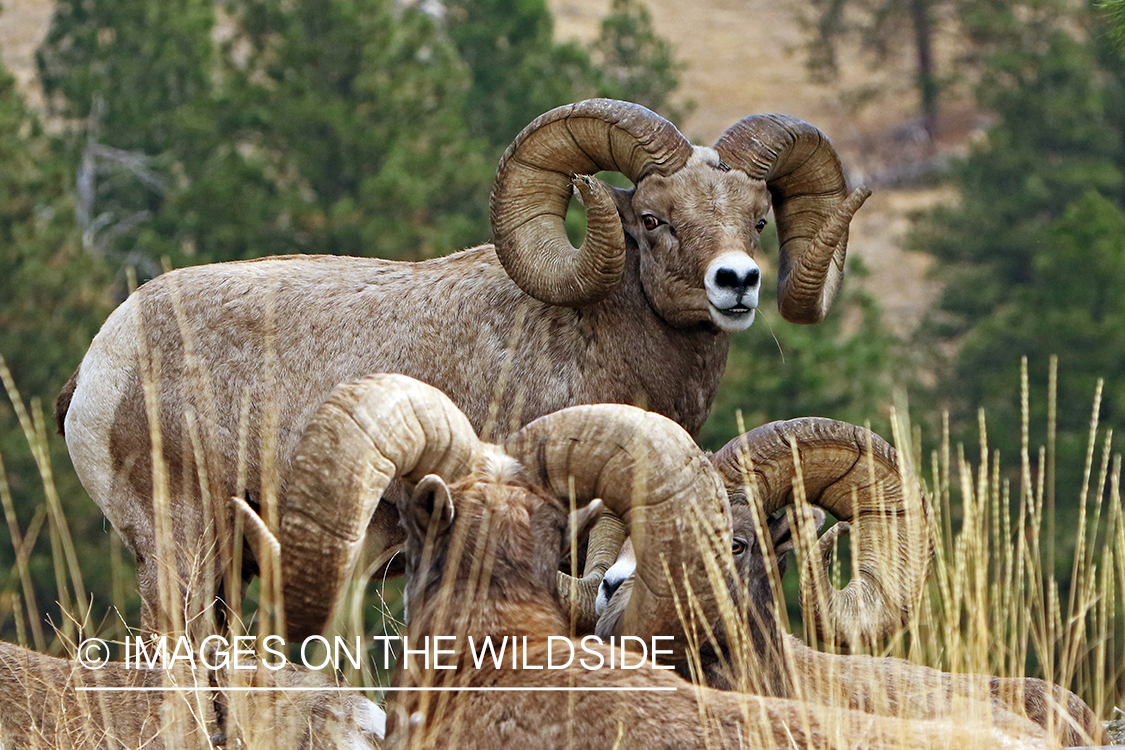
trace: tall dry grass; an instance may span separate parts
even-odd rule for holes
[[[946,684],[961,685],[975,701],[962,706],[962,719],[987,723],[990,682],[959,677],[969,675],[1042,679],[1068,689],[1080,696],[1108,726],[1110,740],[1125,742],[1125,722],[1118,720],[1125,705],[1125,531],[1121,494],[1121,455],[1113,452],[1112,431],[1099,427],[1101,383],[1093,395],[1083,486],[1069,489],[1079,498],[1076,517],[1057,520],[1052,488],[1055,403],[1052,387],[1048,433],[1044,446],[1035,446],[1031,433],[1026,359],[1020,388],[1022,451],[1013,463],[989,447],[986,415],[979,413],[979,443],[969,451],[951,443],[948,417],[928,454],[922,432],[912,425],[907,408],[892,409],[893,436],[903,468],[917,480],[905,488],[929,498],[935,550],[926,591],[911,613],[906,626],[884,643],[843,647],[817,642],[807,621],[791,621],[781,580],[770,580],[779,631],[799,633],[823,652],[900,658],[906,662],[880,662],[880,669],[857,668],[854,660],[821,660],[796,687],[834,705],[848,705],[859,691],[877,714],[901,715],[908,700],[925,707],[940,704]],[[753,691],[763,689],[761,678],[782,663],[790,674],[809,667],[808,657],[789,641],[755,647],[747,628],[730,628],[739,617],[736,604],[722,590],[723,564],[715,562],[712,584],[720,599],[736,682]],[[1056,527],[1075,529],[1069,577],[1056,575],[1054,533]],[[839,589],[851,577],[850,547],[843,536],[829,575]],[[815,539],[808,513],[797,512],[799,564]],[[925,665],[955,676],[942,683],[936,673],[922,673],[910,665]],[[798,510],[805,504],[798,470],[794,493]],[[1065,716],[1064,707],[1053,698],[1045,702]],[[701,643],[712,636],[705,624],[698,636]],[[768,546],[760,523],[758,546]],[[1064,730],[1050,719],[1049,733]],[[1017,702],[1022,702],[1024,686],[1019,682]],[[1051,384],[1058,382],[1052,361]]]
[[[246,748],[309,747],[363,747],[350,714],[367,710],[344,693],[334,693],[335,674],[322,681],[297,671],[191,669],[181,662],[167,671],[111,664],[100,669],[86,669],[77,661],[79,644],[92,637],[107,642],[114,663],[128,659],[127,641],[136,655],[136,640],[168,635],[173,648],[181,635],[196,639],[220,631],[230,640],[252,634],[259,649],[269,635],[283,636],[279,552],[273,527],[237,498],[229,498],[225,513],[207,514],[214,545],[223,546],[216,559],[197,553],[186,558],[176,548],[176,532],[168,522],[171,497],[158,420],[151,418],[157,546],[176,562],[160,569],[161,619],[156,633],[146,632],[124,616],[137,585],[124,558],[122,539],[110,528],[106,541],[111,577],[111,615],[95,623],[90,613],[106,609],[106,602],[92,602],[83,580],[83,567],[57,492],[48,444],[48,425],[40,400],[24,401],[6,363],[0,356],[0,378],[38,472],[44,497],[26,526],[21,527],[2,454],[0,458],[0,496],[16,561],[0,594],[0,627],[11,625],[18,645],[36,653],[73,660],[70,664],[56,660],[22,662],[25,655],[0,646],[0,747],[70,750],[110,747],[218,748],[235,741]],[[28,561],[37,544],[41,547],[44,528],[52,560],[54,597],[61,616],[57,622],[45,613],[41,592],[51,584],[34,579]],[[200,576],[225,576],[227,601],[201,612],[187,585]],[[261,568],[261,577],[244,593],[238,574],[245,535]],[[159,362],[149,358],[142,378],[151,415],[155,415]],[[189,413],[187,431],[197,456],[203,452],[201,430]],[[205,503],[212,504],[205,472],[198,477]],[[264,482],[269,489],[278,487],[276,468],[271,467]],[[360,686],[369,669],[338,684]],[[225,529],[216,516],[235,519],[234,529]],[[136,710],[149,716],[138,725],[129,714]],[[4,725],[14,717],[28,720],[18,726]],[[127,685],[121,692],[86,692],[89,688],[118,690]],[[229,533],[228,546],[216,541]]]
[[[1105,720],[1125,704],[1125,522],[1121,497],[1121,456],[1113,452],[1112,434],[1097,424],[1101,391],[1093,395],[1091,424],[1070,577],[1062,580],[1055,574],[1053,530],[1059,524],[1052,495],[1053,424],[1039,443],[1030,434],[1026,365],[1021,387],[1023,448],[1019,457],[1000,456],[989,448],[987,416],[980,414],[980,444],[968,448],[951,445],[948,422],[930,450],[903,407],[894,416],[894,442],[932,504],[935,553],[927,593],[900,634],[866,653],[894,656],[954,673],[1041,677],[1075,691]],[[38,470],[44,498],[27,526],[20,528],[0,455],[0,494],[16,559],[6,590],[0,592],[0,621],[14,623],[19,643],[43,652],[73,654],[73,646],[92,634],[119,644],[138,631],[119,617],[93,625],[81,568],[55,486],[42,405],[23,401],[9,372],[0,360],[0,376]],[[222,556],[229,595],[227,624],[234,634],[284,634],[275,548],[265,551],[277,523],[270,496],[264,500],[260,528],[249,533],[246,514],[232,514],[231,544]],[[401,595],[389,581],[371,581],[386,559],[362,561],[330,635],[361,636],[369,652],[361,667],[344,673],[344,683],[364,687],[375,701],[384,701],[389,675],[377,667],[382,649],[370,636],[402,634]],[[64,617],[53,632],[43,623],[42,606],[26,560],[45,531],[53,562],[54,586]],[[190,736],[198,740],[199,713],[184,708],[191,703],[176,699],[162,716],[169,747]],[[184,632],[192,615],[171,570],[161,589],[170,616],[161,626],[170,635]],[[231,572],[240,562],[243,535],[251,535],[264,571],[263,580],[245,592]],[[124,612],[125,591],[136,584],[116,574],[111,603]],[[106,544],[115,571],[125,570],[120,540],[111,532]],[[157,460],[156,509],[170,502]],[[196,452],[201,451],[207,428],[188,423]],[[150,390],[159,377],[159,363],[150,361],[145,380]],[[275,489],[280,483],[276,467],[268,468],[264,484]],[[848,576],[847,549],[843,549],[837,577]],[[790,628],[784,604],[776,608],[783,628]],[[159,429],[152,431],[154,457],[160,455]],[[165,545],[172,545],[173,530],[159,527]],[[775,596],[784,598],[782,582],[776,581]],[[248,736],[269,737],[268,732],[248,731]]]
[[[1099,427],[1101,382],[1093,395],[1083,485],[1059,490],[1078,494],[1077,518],[1058,522],[1053,494],[1055,410],[1054,388],[1050,394],[1048,433],[1038,445],[1030,433],[1028,373],[1025,358],[1020,386],[1022,447],[1019,457],[1005,457],[989,449],[987,415],[979,412],[980,438],[974,461],[965,447],[950,445],[948,421],[924,464],[917,434],[905,418],[896,421],[896,443],[910,447],[905,451],[918,471],[935,511],[936,545],[929,590],[904,637],[891,644],[890,651],[950,671],[1015,677],[1038,676],[1075,691],[1102,717],[1111,718],[1115,707],[1125,708],[1125,519],[1122,512],[1120,453],[1114,453],[1112,431]],[[1054,528],[1074,527],[1074,552],[1068,580],[1056,575]],[[1056,362],[1052,359],[1050,383],[1056,383]],[[1014,429],[1011,425],[995,426],[991,429]]]

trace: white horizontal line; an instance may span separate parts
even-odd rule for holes
[[[135,687],[77,686],[76,690],[84,692],[184,692],[207,691],[242,692],[315,692],[338,691],[357,692],[371,690],[381,692],[429,692],[434,691],[509,692],[660,692],[677,691],[677,687],[500,687],[493,686],[473,687],[440,686],[430,687],[386,687],[364,688],[342,687],[242,687],[235,686],[221,687],[202,686],[198,687]]]

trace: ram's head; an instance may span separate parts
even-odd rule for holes
[[[592,611],[596,586],[563,576],[556,582],[561,523],[570,507],[585,508],[596,499],[626,523],[641,557],[636,590],[623,619],[634,633],[671,636],[683,644],[683,626],[675,605],[712,588],[713,572],[708,562],[730,550],[731,521],[721,477],[683,429],[663,416],[626,405],[573,406],[533,421],[498,447],[480,441],[462,413],[442,392],[405,376],[385,374],[338,386],[307,427],[291,468],[281,527],[286,623],[291,638],[322,632],[339,602],[341,590],[356,563],[372,513],[391,481],[398,476],[414,487],[411,499],[400,500],[400,513],[407,528],[408,568],[414,572],[409,590],[416,598],[448,570],[456,574],[460,565],[481,566],[509,588],[515,579],[525,582],[546,581],[561,601],[574,598],[573,609]],[[452,563],[447,559],[449,536],[425,538],[455,525],[473,525],[479,544]],[[482,517],[502,510],[532,530],[518,532],[482,525]],[[551,539],[497,549],[522,534],[541,538],[544,528]],[[489,560],[525,560],[522,571],[493,568]],[[540,548],[548,541],[554,548],[545,554]]]
[[[730,128],[712,148],[692,146],[671,123],[637,104],[597,99],[560,107],[537,118],[514,140],[501,161],[490,205],[497,253],[511,277],[528,294],[552,304],[580,306],[602,299],[616,288],[625,270],[629,240],[639,249],[639,275],[644,294],[664,320],[680,328],[710,321],[727,332],[750,327],[758,303],[760,234],[772,203],[780,242],[778,304],[783,317],[797,323],[816,323],[825,317],[841,284],[850,220],[870,193],[863,187],[848,193],[839,159],[823,133],[807,123],[785,115],[753,115]],[[571,246],[563,225],[574,186],[587,208],[587,235],[579,251]],[[634,182],[630,190],[614,189],[591,176],[600,171],[616,171]]]
[[[723,478],[731,505],[733,553],[737,576],[729,582],[730,601],[743,610],[739,617],[740,627],[749,625],[751,638],[762,629],[773,631],[773,624],[760,621],[772,617],[779,582],[771,570],[784,571],[784,555],[795,546],[796,536],[811,540],[829,512],[840,520],[812,545],[801,569],[802,610],[822,639],[838,643],[861,643],[883,639],[903,625],[922,593],[932,551],[930,508],[909,471],[902,470],[897,452],[875,433],[849,424],[824,418],[804,418],[766,424],[735,439],[709,458]],[[621,617],[630,597],[630,565],[614,566],[602,585],[613,597],[604,596],[596,632],[604,637],[628,632]],[[842,534],[851,536],[852,578],[841,591],[829,582],[830,558]]]

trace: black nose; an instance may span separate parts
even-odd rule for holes
[[[760,270],[757,268],[749,268],[744,274],[740,275],[736,270],[729,268],[721,268],[716,272],[715,279],[716,285],[723,288],[738,290],[744,290],[757,285],[760,279]]]
[[[604,596],[604,600],[608,603],[612,598],[614,594],[625,580],[624,578],[619,578],[615,580],[611,580],[608,578],[603,578],[600,584],[600,593]]]

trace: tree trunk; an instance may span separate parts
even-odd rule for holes
[[[922,123],[932,147],[936,137],[938,104],[938,87],[934,64],[932,47],[933,43],[933,28],[929,10],[929,0],[911,0],[910,7],[911,17],[914,28],[917,57],[917,85],[919,90],[922,119]]]

